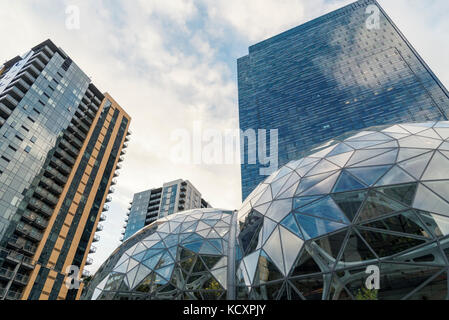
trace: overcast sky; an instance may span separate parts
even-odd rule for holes
[[[97,253],[93,255],[94,263],[88,270],[95,271],[118,245],[128,204],[134,193],[159,186],[166,182],[180,178],[190,180],[214,207],[236,210],[241,204],[240,169],[238,165],[201,166],[197,165],[174,165],[170,160],[170,152],[173,145],[170,137],[174,129],[191,129],[195,120],[200,120],[204,129],[238,129],[238,114],[236,68],[236,59],[247,54],[249,46],[354,1],[351,0],[108,0],[0,0],[2,28],[1,62],[23,53],[49,37],[67,53],[89,75],[100,90],[110,93],[133,118],[131,123],[132,137],[107,220],[102,231]],[[378,0],[387,12],[445,85],[449,88],[449,0]],[[80,10],[80,29],[66,28],[67,6],[77,5]]]

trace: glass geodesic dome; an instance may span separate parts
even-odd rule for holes
[[[377,127],[343,136],[312,150],[307,157],[287,164],[259,185],[246,200],[238,214],[239,228],[238,240],[242,251],[237,263],[238,299],[374,299],[447,299],[447,279],[449,248],[449,122],[435,122]],[[368,267],[378,268],[379,290],[365,291]]]
[[[183,299],[202,299],[213,300],[226,298],[227,280],[227,262],[228,236],[233,212],[216,209],[197,209],[169,216],[158,221],[143,229],[119,247],[102,266],[93,278],[83,296],[84,299],[100,300]]]

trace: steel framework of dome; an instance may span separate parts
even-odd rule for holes
[[[205,299],[210,300],[226,298],[227,278],[227,258],[229,226],[233,212],[216,209],[198,209],[177,214],[161,219],[142,230],[118,248],[102,266],[93,278],[84,298],[95,300],[104,300],[189,299]]]
[[[284,166],[256,188],[246,200],[238,216],[240,227],[239,240],[243,253],[237,269],[238,297],[245,299],[363,299],[373,298],[384,299],[447,299],[447,279],[449,248],[449,122],[398,125],[370,128],[360,132],[343,136],[313,150],[313,154]],[[369,266],[378,267],[380,284],[379,291],[364,291]]]

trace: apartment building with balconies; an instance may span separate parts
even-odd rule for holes
[[[56,46],[52,41],[48,40],[37,45],[24,55],[7,61],[0,69],[0,299],[76,299],[82,290],[65,287],[68,266],[78,266],[81,275],[85,266],[92,262],[88,254],[96,251],[92,243],[100,240],[96,233],[102,230],[100,222],[105,220],[106,203],[110,202],[116,180],[129,138],[130,117],[108,93],[102,93],[64,51]]]

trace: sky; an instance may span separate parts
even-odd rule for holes
[[[86,269],[95,272],[119,244],[128,205],[134,193],[161,186],[165,182],[180,179],[190,180],[215,208],[238,209],[241,204],[240,165],[213,165],[173,164],[171,154],[175,141],[172,136],[175,130],[192,130],[195,123],[200,123],[203,129],[228,130],[238,129],[238,100],[236,59],[247,54],[249,46],[352,2],[351,0],[71,0],[1,0],[0,20],[2,24],[0,63],[25,52],[35,45],[50,38],[69,55],[91,78],[93,82],[101,91],[108,92],[132,117],[131,127],[132,135],[115,192],[99,242],[95,243],[98,252],[91,256],[95,263]],[[449,89],[449,2],[445,0],[378,0],[393,20],[443,83]],[[79,11],[79,25],[73,24],[73,16]]]

